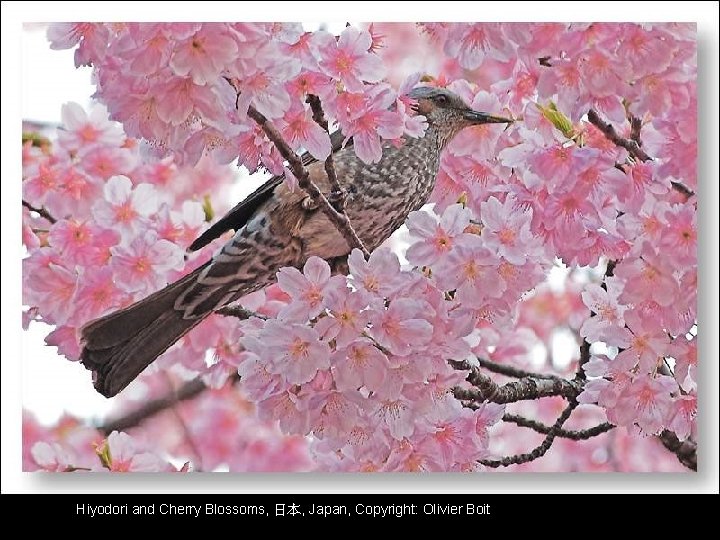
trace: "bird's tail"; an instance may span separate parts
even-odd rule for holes
[[[82,345],[81,360],[85,367],[95,372],[94,385],[97,391],[107,397],[112,397],[121,391],[161,354],[213,311],[196,314],[191,318],[184,318],[185,312],[180,309],[175,309],[175,303],[178,298],[195,280],[206,264],[169,286],[125,308],[94,321],[82,329]]]

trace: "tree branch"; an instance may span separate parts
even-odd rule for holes
[[[107,435],[114,431],[123,431],[138,426],[145,420],[168,408],[173,407],[176,403],[194,398],[205,390],[208,386],[199,378],[188,382],[175,391],[163,397],[147,402],[139,408],[125,415],[107,422],[97,429]]]
[[[353,228],[346,214],[337,211],[311,179],[299,156],[295,153],[283,138],[281,134],[268,120],[265,116],[250,104],[247,115],[254,120],[263,130],[269,139],[276,147],[282,156],[286,160],[292,172],[297,179],[300,187],[307,192],[313,201],[328,218],[342,235],[350,247],[360,249],[367,258],[369,253]]]
[[[631,126],[631,134],[630,136],[631,140],[635,141],[639,147],[642,147],[642,142],[640,138],[642,126],[642,120],[635,116],[631,115],[627,117]]]
[[[147,419],[154,416],[167,409],[172,408],[180,402],[192,399],[196,397],[208,388],[201,378],[197,378],[185,383],[177,389],[160,398],[149,401],[137,409],[118,418],[110,420],[97,428],[101,432],[108,435],[113,431],[123,431],[138,426]],[[228,384],[234,385],[240,380],[240,376],[236,372],[228,378]]]
[[[697,443],[691,440],[680,441],[674,432],[664,429],[658,437],[667,450],[675,454],[680,462],[686,467],[697,472]]]
[[[37,208],[32,205],[27,201],[23,200],[22,205],[32,212],[34,212],[38,214],[52,224],[56,223],[58,221],[44,208]]]
[[[578,441],[589,439],[611,430],[616,427],[608,422],[604,422],[593,427],[581,430],[576,430],[558,429],[555,434],[556,437],[560,437]],[[513,414],[505,414],[501,420],[509,423],[513,423],[521,427],[528,428],[543,434],[549,434],[552,427],[537,421]]]
[[[333,153],[331,152],[324,162],[324,166],[331,188],[329,199],[338,213],[345,214],[346,192],[339,183],[334,165]],[[312,111],[314,121],[330,135],[329,126],[324,114],[319,96],[311,94],[306,97]]]
[[[498,460],[487,459],[478,461],[482,464],[490,468],[506,467],[510,465],[526,463],[537,459],[541,457],[549,450],[558,434],[561,430],[562,426],[568,419],[578,404],[576,400],[572,398],[567,406],[550,429],[541,444],[528,453],[520,454],[504,457]]]
[[[594,109],[590,109],[587,114],[588,120],[604,134],[606,138],[616,145],[625,149],[634,158],[644,162],[653,159],[642,149],[637,141],[632,139],[626,139],[620,136],[611,124],[602,120]]]
[[[545,397],[558,396],[573,400],[582,390],[582,386],[576,382],[556,377],[552,379],[529,377],[525,377],[500,386],[489,377],[481,373],[477,367],[472,366],[466,361],[449,361],[454,369],[471,371],[466,379],[474,388],[454,387],[453,392],[454,396],[461,401],[482,402],[491,402],[500,404],[511,403],[524,400],[532,400]]]
[[[680,182],[675,181],[671,181],[671,185],[673,189],[674,189],[683,195],[687,198],[689,198],[695,195],[695,192]]]
[[[631,124],[631,138],[627,139],[620,136],[611,124],[602,120],[593,108],[587,114],[588,120],[604,134],[606,138],[618,146],[627,150],[630,155],[634,158],[644,162],[653,160],[641,147],[642,143],[640,136],[642,124],[640,119],[634,116],[628,117]],[[671,187],[688,198],[696,195],[693,191],[680,182],[675,181],[671,181]]]
[[[506,376],[520,379],[529,377],[539,379],[546,379],[550,380],[561,379],[558,376],[549,374],[543,374],[526,371],[512,366],[496,363],[489,360],[477,357],[478,364],[489,371]]]

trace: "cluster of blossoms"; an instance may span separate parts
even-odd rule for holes
[[[78,104],[70,103],[63,106],[63,129],[59,130],[57,141],[43,145],[31,138],[23,145],[23,201],[30,206],[23,208],[23,242],[30,255],[23,261],[24,304],[30,308],[25,312],[25,324],[36,317],[56,327],[47,340],[69,358],[78,359],[77,329],[89,321],[129,304],[153,292],[197,262],[185,262],[185,249],[201,230],[214,203],[222,211],[227,205],[225,192],[235,178],[231,170],[205,158],[197,167],[178,166],[171,157],[158,161],[145,161],[137,140],[127,137],[119,123],[109,121],[103,106],[96,106],[88,115]],[[46,210],[43,216],[28,207]]]
[[[358,155],[367,162],[378,161],[381,155],[380,140],[422,135],[424,126],[408,116],[401,102],[392,113],[386,109],[397,100],[397,94],[383,79],[387,70],[374,51],[382,44],[367,31],[348,26],[338,38],[325,31],[305,32],[300,24],[233,24],[217,23],[195,24],[68,24],[53,25],[48,33],[52,48],[69,48],[79,43],[75,58],[76,65],[93,65],[98,90],[96,97],[108,105],[112,118],[123,123],[129,135],[151,141],[161,153],[171,149],[179,161],[195,164],[204,153],[211,153],[216,161],[228,163],[236,158],[252,172],[262,165],[275,174],[283,173],[283,158],[246,114],[251,105],[280,128],[285,138],[295,149],[304,148],[318,159],[325,159],[331,151],[329,136],[314,122],[305,98],[309,93],[319,96],[327,113],[336,120],[346,137],[353,137]]]
[[[228,386],[221,389],[205,391],[195,399],[176,404],[172,410],[167,410],[149,419],[140,427],[130,429],[131,434],[115,431],[106,436],[97,429],[88,426],[80,419],[65,415],[52,427],[43,426],[36,421],[32,414],[26,412],[23,421],[23,471],[43,470],[48,471],[176,472],[226,470],[233,472],[307,471],[313,469],[313,465],[306,441],[299,437],[285,436],[277,426],[258,419],[252,404],[245,399],[236,387]],[[137,409],[140,399],[129,399],[121,404],[122,409]],[[117,415],[122,411],[116,410],[112,415]],[[156,381],[157,377],[145,378]]]
[[[157,161],[144,159],[139,141],[127,137],[119,124],[108,121],[104,107],[97,106],[88,114],[72,102],[63,108],[63,129],[59,130],[55,141],[29,135],[23,147],[23,200],[42,214],[23,207],[23,242],[29,256],[23,261],[24,325],[36,319],[55,326],[45,340],[71,361],[79,358],[79,329],[88,322],[142,298],[195,267],[214,250],[210,247],[185,261],[185,248],[195,239],[206,221],[206,212],[228,209],[228,190],[235,176],[230,169],[205,158],[195,167],[178,166],[171,157]],[[250,454],[259,447],[274,449],[267,454],[287,470],[306,470],[309,466],[304,444],[255,419],[251,409],[235,391],[233,401],[210,392],[196,407],[208,408],[208,418],[196,430],[208,429],[210,418],[223,418],[219,411],[224,405],[235,419],[225,425],[222,439],[197,435],[207,447],[208,456],[224,446],[238,451],[218,462],[203,454],[201,460],[180,446],[183,440],[160,447],[156,438],[139,447],[124,433],[111,434],[106,445],[99,431],[81,426],[77,419],[63,418],[53,430],[43,429],[29,417],[26,421],[24,470],[170,470],[167,463],[157,455],[192,456],[195,471],[207,461],[236,470],[274,470],[271,462],[260,462]],[[174,364],[172,378],[204,374],[210,384],[220,385],[233,368],[219,361],[227,357],[233,338],[231,320],[213,316],[204,323],[205,332],[191,336],[164,360],[160,370],[153,370],[136,388],[133,401],[118,404],[126,408],[168,392],[168,374],[163,371]],[[208,350],[214,352],[213,369],[209,371],[204,359]],[[143,447],[158,450],[159,454],[144,452]],[[229,431],[234,424],[239,427],[234,434]]]
[[[217,242],[185,262],[183,250],[204,225],[203,201],[230,180],[224,165],[235,159],[253,172],[262,166],[277,174],[286,170],[277,150],[247,114],[251,106],[271,120],[291,147],[323,160],[330,152],[329,136],[314,122],[305,97],[319,95],[327,117],[353,139],[356,154],[367,163],[379,160],[382,141],[422,136],[426,125],[401,94],[420,78],[412,72],[435,70],[423,83],[449,87],[475,109],[517,118],[509,128],[487,125],[465,129],[444,152],[432,207],[408,217],[409,246],[404,267],[392,251],[381,247],[366,260],[358,250],[349,257],[350,276],[332,276],[327,262],[312,257],[302,270],[287,268],[278,272],[278,283],[245,299],[242,305],[263,315],[243,321],[213,315],[156,363],[186,376],[201,374],[209,386],[219,387],[237,370],[241,388],[275,442],[261,448],[295,448],[281,468],[307,469],[306,450],[322,470],[474,470],[485,456],[524,452],[534,443],[500,422],[506,407],[487,402],[467,409],[451,393],[465,378],[447,362],[478,357],[529,369],[533,350],[562,328],[598,346],[583,370],[588,378],[577,417],[624,427],[588,445],[566,440],[560,447],[579,456],[572,466],[584,470],[608,469],[597,449],[616,444],[657,452],[626,433],[653,435],[669,429],[682,440],[695,435],[697,243],[696,208],[696,50],[694,30],[690,25],[584,24],[472,24],[374,25],[365,30],[349,26],[337,36],[291,24],[94,24],[53,24],[48,32],[54,49],[77,46],[76,65],[92,65],[99,99],[130,136],[151,143],[148,156],[99,110],[87,115],[71,104],[63,111],[66,128],[49,154],[28,143],[24,155],[24,197],[34,208],[44,207],[58,222],[24,211],[25,270],[24,281],[28,319],[37,317],[57,327],[47,340],[70,358],[78,357],[76,331],[83,323],[146,295],[207,259]],[[196,441],[227,430],[229,442],[239,440],[237,408],[223,402],[239,398],[227,387],[185,404],[192,449],[168,441],[166,453],[191,457],[205,470],[229,464],[231,470],[251,470],[248,446],[232,443],[209,450]],[[554,292],[542,283],[559,260],[584,278]],[[519,409],[525,414],[548,414],[555,402],[533,403]],[[591,110],[614,126],[614,135],[587,116]],[[561,375],[573,374],[578,364],[561,367],[548,366]],[[403,72],[391,71],[403,49]],[[402,45],[392,47],[395,35],[402,34]]]
[[[43,470],[53,472],[87,471],[96,472],[174,472],[178,470],[164,459],[135,440],[128,433],[114,431],[106,437],[96,430],[84,425],[77,419],[67,416],[62,417],[53,428],[48,428],[39,424],[31,414],[25,413],[23,420],[23,471]]]
[[[614,276],[587,285],[580,296],[589,310],[578,333],[591,343],[601,342],[620,354],[594,357],[584,371],[592,377],[580,401],[600,404],[613,424],[638,427],[648,435],[670,428],[682,439],[694,434],[696,409],[697,231],[697,166],[696,52],[694,26],[665,24],[644,26],[634,24],[430,25],[425,29],[464,69],[491,72],[504,69],[507,76],[480,91],[462,79],[448,85],[482,110],[508,109],[524,121],[503,137],[483,126],[465,130],[452,144],[445,156],[434,197],[439,209],[467,196],[468,206],[486,219],[491,202],[498,197],[508,210],[489,235],[495,236],[503,223],[510,230],[493,251],[502,255],[522,233],[543,245],[546,261],[558,256],[568,266],[598,266],[615,260]],[[612,141],[586,117],[591,109],[614,124],[621,137],[642,140],[642,149],[655,159],[643,161]],[[512,226],[510,211],[532,213],[527,228]],[[639,124],[633,134],[632,120]]]

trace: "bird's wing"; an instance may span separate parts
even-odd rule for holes
[[[272,197],[275,189],[282,183],[284,175],[278,175],[271,178],[245,199],[239,203],[197,238],[189,247],[189,251],[195,251],[205,246],[229,230],[237,230],[245,225],[260,206]],[[350,146],[354,143],[351,137],[343,146],[344,136],[339,129],[330,135],[331,144],[333,154],[344,147]],[[301,157],[304,167],[318,161],[306,151]]]

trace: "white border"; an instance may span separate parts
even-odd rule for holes
[[[2,492],[171,492],[354,493],[393,492],[403,493],[562,492],[585,493],[630,492],[718,492],[718,346],[715,334],[718,324],[718,139],[718,14],[716,2],[441,2],[230,2],[176,3],[172,12],[174,20],[278,20],[308,20],[308,14],[323,13],[327,23],[355,19],[391,21],[474,20],[513,21],[521,14],[523,21],[577,20],[584,21],[684,21],[698,22],[700,77],[700,240],[701,244],[700,295],[701,412],[700,473],[678,475],[542,474],[425,475],[259,475],[205,474],[181,475],[50,475],[21,473],[20,374],[20,258],[20,140],[18,136],[20,103],[20,35],[22,22],[65,21],[76,14],[84,20],[168,20],[166,4],[158,2],[3,2],[1,7],[2,101],[2,211],[0,215],[2,242],[1,382],[2,386]],[[47,81],[49,93],[54,81]]]

